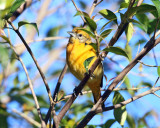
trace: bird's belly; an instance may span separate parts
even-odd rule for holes
[[[71,53],[67,55],[67,62],[70,70],[73,75],[80,80],[82,80],[84,78],[86,71],[86,70],[83,63],[84,63],[85,60],[93,56],[94,56],[94,57],[90,63],[88,67],[88,69],[89,69],[97,58],[96,54],[95,53],[91,51],[86,51],[84,48],[83,51],[74,50],[73,49]],[[96,69],[93,74],[93,77],[90,78],[88,82],[97,82],[95,81],[102,77],[102,73],[103,71],[101,63]],[[74,53],[75,52],[77,53]]]

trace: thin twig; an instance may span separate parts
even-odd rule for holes
[[[159,98],[160,98],[160,96],[155,93],[151,93],[153,94]]]
[[[12,111],[22,117],[31,124],[35,125],[35,126],[40,128],[41,126],[41,124],[31,118],[25,114],[17,111],[18,110],[14,109]]]
[[[140,88],[116,88],[112,91],[123,91],[121,90],[125,91],[124,90],[128,91],[129,90],[136,91],[142,89],[147,88],[149,87],[142,87]],[[57,103],[59,103],[59,102],[67,99],[71,97],[73,95],[68,95],[66,96],[65,96],[58,101]],[[92,91],[90,90],[88,91],[84,91],[80,94],[78,95],[84,95],[85,94],[92,93]],[[101,91],[106,91],[106,89],[101,89]]]
[[[123,79],[117,87],[118,88],[123,84],[125,80],[128,75],[129,71],[124,77]]]
[[[35,102],[37,111],[40,118],[41,122],[43,128],[46,127],[45,124],[45,122],[44,121],[41,113],[39,104],[35,93],[33,87],[32,83],[26,68],[21,58],[17,55],[19,61],[20,61],[25,72],[29,83],[29,86],[30,88]]]
[[[75,6],[76,10],[83,14],[83,13],[77,6],[74,1],[75,0],[72,0],[73,5]],[[82,15],[80,15],[84,23],[86,23],[86,21]]]
[[[155,83],[152,88],[154,88],[157,83],[159,79],[159,77],[158,77]]]
[[[138,62],[146,66],[151,67],[159,67],[155,65],[150,65],[146,64],[139,60],[138,61]]]
[[[29,85],[29,86],[31,90],[32,95],[34,99],[35,103],[39,118],[40,118],[41,122],[41,124],[42,128],[46,128],[46,126],[41,113],[40,108],[38,101],[38,100],[34,91],[33,86],[33,85],[29,76],[29,74],[26,67],[23,62],[23,61],[20,57],[16,52],[12,44],[11,43],[10,41],[9,43],[11,48],[14,52],[15,53],[17,58],[20,62],[25,72]]]
[[[107,111],[114,109],[116,109],[128,104],[136,100],[149,94],[154,94],[155,95],[154,91],[155,92],[159,90],[160,90],[160,85],[159,87],[153,88],[140,94],[133,97],[129,99],[119,103],[120,104],[117,104],[113,106],[105,107],[103,110],[97,109],[95,113],[99,113]],[[157,98],[158,97],[160,96],[156,94]]]
[[[90,10],[89,13],[90,18],[96,6],[102,2],[104,0],[100,0],[98,3],[98,0],[94,0]]]
[[[50,116],[51,112],[52,111],[56,101],[57,96],[61,83],[66,72],[68,67],[66,63],[59,77],[55,90],[53,96],[54,104],[51,106],[50,107],[45,118],[45,122],[47,125],[48,120]]]
[[[56,36],[58,37],[47,37],[40,39],[32,40],[26,41],[28,45],[29,44],[33,42],[37,42],[46,41],[55,40],[68,39],[67,37],[62,37]],[[22,44],[18,44],[14,47],[18,48],[16,47],[20,47],[24,45]]]
[[[61,120],[70,107],[77,97],[78,95],[81,91],[86,83],[89,79],[91,75],[99,64],[100,62],[101,64],[101,59],[106,57],[107,53],[103,52],[102,53],[101,58],[99,55],[98,57],[93,64],[90,69],[89,72],[83,79],[75,90],[76,90],[74,94],[72,94],[72,97],[68,99],[68,100],[58,115],[59,121],[61,121]],[[124,24],[127,22],[123,22],[123,24],[122,22],[118,28],[120,29],[117,30],[115,34],[111,40],[109,44],[109,46],[113,46],[119,38],[127,26],[129,24]],[[97,107],[103,102],[99,101],[101,102],[97,102],[96,107]],[[82,126],[83,128],[86,124]]]
[[[42,78],[45,85],[46,89],[47,90],[50,102],[50,104],[53,104],[53,101],[50,89],[46,79],[37,61],[32,51],[28,45],[23,37],[19,31],[13,24],[11,24],[13,23],[8,20],[7,22],[11,25],[13,29],[17,34],[24,44],[27,50],[31,56],[34,62],[35,63],[38,70]]]
[[[77,127],[78,128],[86,126],[86,125],[93,117],[96,113],[96,111],[100,104],[104,104],[103,103],[109,96],[118,83],[122,80],[125,75],[138,63],[138,60],[140,60],[155,46],[160,43],[160,37],[156,40],[154,40],[153,36],[150,40],[144,47],[136,58],[130,62],[131,63],[127,65],[125,69],[123,69],[123,70],[114,80],[110,85],[107,90],[106,90],[102,96],[98,101],[93,107],[90,111],[85,117],[79,124]]]

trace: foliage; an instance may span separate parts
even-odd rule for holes
[[[25,48],[21,43],[20,36],[16,36],[17,31],[21,33],[27,43],[33,43],[30,46],[47,79],[52,94],[54,92],[58,77],[65,63],[65,48],[68,41],[69,40],[63,37],[68,37],[67,31],[73,29],[69,26],[83,26],[83,20],[80,18],[83,17],[85,21],[85,28],[79,28],[87,33],[92,37],[93,43],[89,44],[99,53],[109,53],[104,61],[104,73],[110,81],[103,80],[103,89],[106,89],[114,79],[139,53],[148,40],[154,35],[156,31],[160,29],[160,4],[159,0],[153,0],[147,1],[139,6],[137,6],[138,0],[133,5],[133,7],[129,8],[130,4],[129,0],[125,0],[121,1],[117,4],[110,0],[108,2],[103,1],[96,6],[91,17],[87,8],[91,6],[92,2],[83,0],[75,1],[77,6],[79,7],[78,10],[66,0],[62,2],[57,3],[53,1],[48,4],[44,3],[48,1],[34,1],[29,8],[26,8],[26,12],[22,13],[14,22],[11,18],[17,14],[15,13],[20,6],[24,4],[25,0],[2,0],[0,3],[0,85],[0,124],[4,127],[11,127],[25,125],[22,127],[37,127],[36,123],[41,124],[41,121],[36,110],[35,99],[34,99],[30,89],[29,82],[21,65],[19,57],[23,60],[33,84],[33,88],[36,94],[43,117],[45,117],[50,104],[47,92],[35,65]],[[137,101],[123,106],[116,109],[112,109],[110,115],[108,112],[96,115],[86,127],[90,128],[99,127],[105,128],[114,127],[151,127],[154,121],[154,127],[160,126],[160,125],[156,120],[159,116],[157,107],[160,104],[155,97],[145,99],[145,97],[140,99],[141,103]],[[148,64],[149,66],[142,64],[137,64],[123,79],[118,86],[118,91],[112,92],[110,97],[105,103],[105,107],[118,104],[147,90],[151,89],[156,82],[156,78],[160,76],[159,46],[156,46],[153,51],[146,55],[141,61]],[[87,92],[87,93],[79,97],[69,110],[60,123],[60,127],[76,127],[84,118],[93,106],[93,100],[91,97],[91,93]],[[57,95],[55,108],[56,114],[58,114],[67,101],[66,95],[72,94],[74,87],[78,84],[77,80],[69,75],[71,73],[67,72],[61,84],[60,90]],[[118,37],[114,38],[115,33],[121,29],[120,24],[125,25],[125,33]],[[87,73],[89,71],[88,66],[94,57],[90,57],[83,63]],[[29,121],[25,118],[17,114],[13,111],[14,109],[34,120],[34,123]],[[17,28],[16,30],[6,23],[9,19]],[[118,42],[113,46],[109,45],[115,40]],[[67,10],[69,5],[72,11]],[[151,103],[152,107],[146,106]],[[84,90],[89,90],[86,86]],[[55,39],[50,39],[51,37],[55,37]],[[55,8],[51,8],[53,4]],[[118,32],[123,34],[123,31]],[[114,39],[110,42],[113,36]],[[30,28],[27,26],[33,26]],[[38,3],[43,2],[43,4]]]

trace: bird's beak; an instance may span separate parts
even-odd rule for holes
[[[70,31],[66,33],[70,34],[71,37],[76,37],[76,33],[71,31]]]

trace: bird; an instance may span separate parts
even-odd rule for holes
[[[86,68],[84,66],[84,61],[91,57],[93,57],[93,58],[90,63],[89,62],[88,69],[89,69],[97,58],[98,56],[97,52],[93,46],[91,45],[92,41],[90,35],[82,29],[79,28],[81,27],[75,27],[71,32],[67,32],[71,35],[70,36],[66,49],[66,61],[70,71],[77,79],[82,80],[84,77],[86,72]],[[94,102],[97,103],[97,102],[101,96],[101,92],[100,90],[103,84],[103,66],[101,62],[96,68],[89,80],[88,80],[86,84],[90,89],[92,92],[94,98]]]

